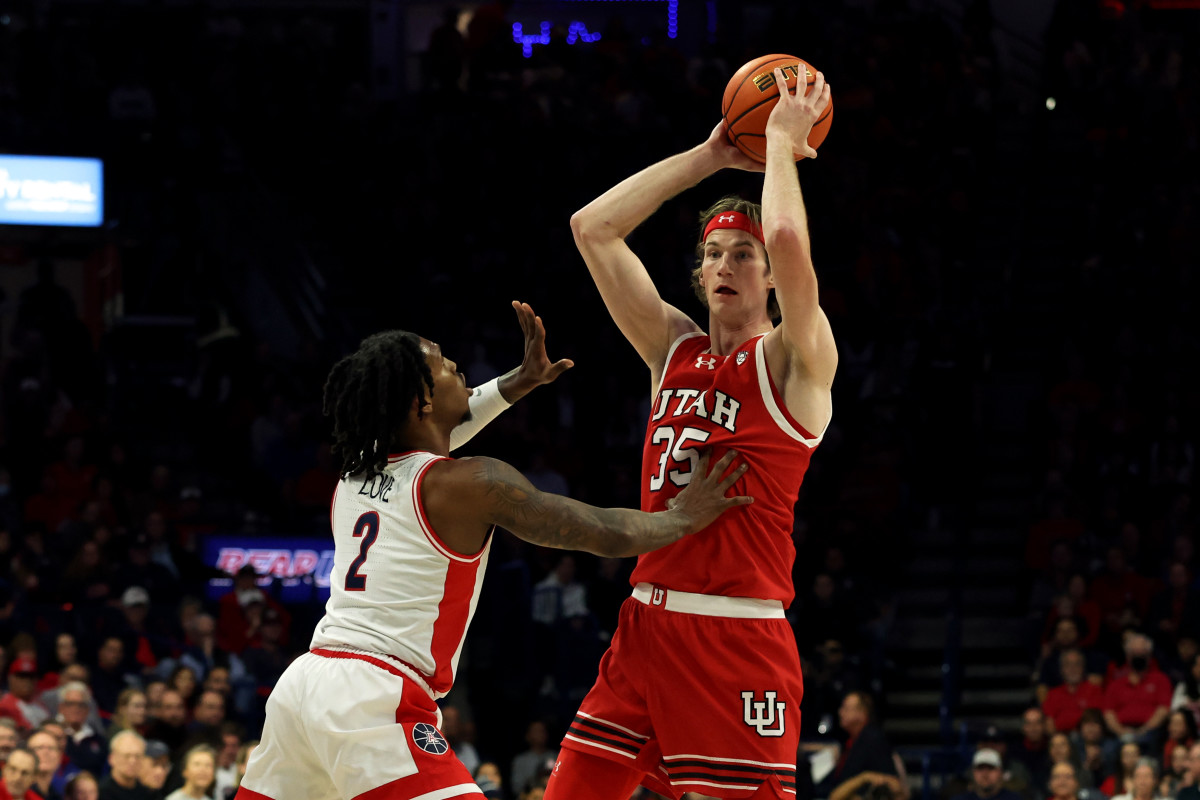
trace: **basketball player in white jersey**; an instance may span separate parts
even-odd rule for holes
[[[265,728],[237,794],[238,800],[433,800],[482,794],[440,733],[437,700],[451,689],[464,638],[478,598],[494,524],[528,541],[550,547],[583,550],[607,557],[646,553],[704,528],[726,510],[752,502],[750,497],[724,495],[745,472],[744,464],[732,470],[732,450],[709,468],[707,454],[699,459],[695,478],[670,509],[656,513],[598,508],[538,490],[510,465],[490,458],[449,459],[448,453],[509,404],[497,379],[473,393],[437,344],[400,330],[373,335],[332,369],[325,387],[325,410],[334,420],[335,454],[341,458],[341,476],[330,511],[336,554],[326,614],[317,626],[310,650],[288,668],[269,697]],[[544,353],[544,327],[527,305],[514,303],[526,334],[526,364],[538,378],[524,388],[552,380],[570,364],[550,364]]]

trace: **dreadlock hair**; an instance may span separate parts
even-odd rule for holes
[[[432,394],[433,378],[417,336],[406,331],[394,330],[375,334],[363,340],[357,351],[337,362],[330,372],[324,387],[323,412],[333,418],[333,439],[332,452],[339,461],[339,474],[344,477],[368,471],[379,472],[386,466],[389,451],[401,427],[407,418],[414,398],[418,401],[418,416],[427,396],[426,389]]]
[[[736,195],[726,195],[699,215],[701,236],[710,221],[718,214],[731,211],[736,211],[744,214],[762,229],[761,206]],[[696,295],[705,308],[709,307],[704,287],[700,285],[705,241],[702,237],[695,247],[696,265],[691,274],[691,285]],[[770,319],[777,320],[781,318],[781,313],[774,290],[772,288],[768,294],[767,309]],[[769,255],[766,255],[767,264],[770,268]]]

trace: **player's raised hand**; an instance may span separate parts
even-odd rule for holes
[[[810,90],[805,94],[806,79],[797,81],[797,88],[794,93],[788,88],[782,68],[775,68],[775,78],[780,92],[778,101],[768,118],[765,130],[768,140],[773,136],[785,136],[791,139],[793,152],[811,158],[817,158],[817,151],[808,144],[808,136],[813,126],[830,102],[830,87],[825,81],[823,73],[818,70]]]
[[[530,389],[538,385],[551,383],[575,364],[572,359],[562,359],[552,362],[548,357],[545,345],[546,334],[542,320],[534,312],[529,304],[518,301],[512,301],[512,305],[517,314],[524,336],[524,357],[515,377],[523,384],[527,385]]]
[[[719,516],[730,509],[752,503],[753,497],[737,495],[730,497],[725,494],[748,469],[748,464],[743,461],[739,466],[726,474],[738,454],[734,449],[728,451],[709,469],[712,448],[706,448],[701,453],[697,463],[691,474],[691,481],[682,491],[668,502],[668,506],[672,511],[684,514],[688,518],[691,532],[696,532],[708,526]]]
[[[723,167],[734,168],[749,171],[764,172],[765,164],[752,159],[731,143],[727,131],[726,121],[722,118],[711,132],[704,144],[718,159]]]

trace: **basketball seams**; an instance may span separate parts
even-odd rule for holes
[[[787,54],[771,54],[747,63],[738,70],[741,75],[737,82],[727,85],[722,101],[722,115],[726,125],[726,131],[731,143],[756,160],[765,162],[765,154],[750,146],[744,139],[752,138],[759,139],[765,138],[761,130],[762,125],[761,114],[763,107],[778,102],[780,87],[775,84],[775,94],[764,97],[746,107],[737,110],[737,116],[731,119],[729,115],[736,105],[739,97],[746,88],[746,83],[762,72],[783,66],[797,64],[806,70],[806,93],[815,82],[816,70],[802,58]],[[831,103],[826,112],[813,124],[816,129],[828,122],[833,110]],[[750,127],[752,131],[738,132],[738,126]],[[757,111],[760,119],[749,120]],[[726,105],[726,95],[730,99]]]
[[[761,64],[756,63],[752,69],[748,70],[739,83],[731,98],[730,107],[733,101],[741,91],[746,81],[750,79],[760,69],[767,64],[779,60],[786,60],[790,62],[793,59],[789,56],[782,56],[778,54],[774,54],[760,58]],[[725,105],[723,96],[722,106],[723,104],[722,117],[728,115],[728,109]],[[743,70],[748,65],[743,65]],[[728,86],[725,92],[728,93]]]

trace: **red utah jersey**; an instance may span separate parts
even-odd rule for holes
[[[729,449],[736,449],[751,467],[735,485],[730,493],[753,496],[754,503],[726,512],[709,527],[664,548],[640,556],[630,583],[649,583],[684,592],[775,600],[789,606],[795,594],[791,574],[795,553],[792,537],[795,502],[812,453],[824,434],[810,435],[791,417],[767,370],[763,335],[748,340],[726,357],[711,354],[709,336],[692,332],[677,339],[667,356],[662,382],[653,403],[644,446],[642,465],[641,508],[647,512],[666,510],[668,501],[689,483],[701,448],[712,448],[712,462]]]

